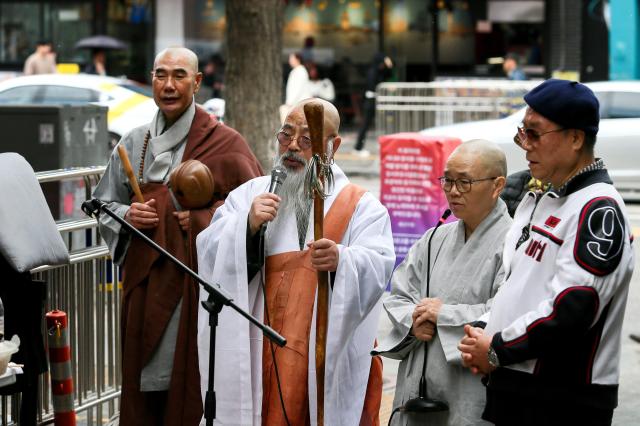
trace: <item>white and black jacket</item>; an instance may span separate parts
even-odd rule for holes
[[[489,389],[516,392],[587,404],[605,409],[616,408],[620,357],[620,338],[629,284],[634,267],[633,238],[622,199],[613,186],[606,169],[588,171],[575,177],[562,193],[548,192],[538,197],[533,193],[528,193],[516,211],[513,224],[506,238],[504,253],[506,280],[495,297],[492,309],[481,321],[486,322],[485,334],[493,334],[492,345],[498,356],[501,367],[489,376]]]

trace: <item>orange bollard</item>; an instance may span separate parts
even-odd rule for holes
[[[47,341],[48,345],[52,394],[54,414],[54,426],[76,426],[76,415],[74,410],[73,381],[71,367],[71,353],[69,341],[67,314],[62,311],[54,310],[46,314],[46,321],[48,333]]]

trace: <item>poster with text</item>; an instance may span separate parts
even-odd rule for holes
[[[443,175],[446,161],[452,151],[462,142],[458,138],[426,136],[416,133],[400,133],[379,137],[380,157],[381,201],[389,210],[396,254],[396,266],[402,261],[410,248],[426,231],[435,225],[447,206],[447,202],[438,180]],[[448,221],[456,220],[452,215]]]

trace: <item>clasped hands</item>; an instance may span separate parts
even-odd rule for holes
[[[412,328],[412,333],[417,339],[428,342],[432,340],[435,334],[438,315],[443,302],[437,298],[423,298],[416,306],[412,315],[412,319],[413,323]]]
[[[263,224],[274,220],[276,216],[281,199],[278,195],[268,192],[255,197],[249,210],[248,220],[251,236],[255,235]],[[312,267],[319,271],[325,271],[334,272],[337,270],[339,258],[339,250],[337,245],[334,241],[324,238],[314,241],[308,242],[306,246],[310,249],[311,263]]]
[[[138,229],[151,229],[156,227],[159,222],[159,217],[156,208],[156,199],[151,199],[143,203],[133,202],[125,215],[125,219],[133,226]],[[183,231],[188,231],[190,224],[190,210],[178,211],[173,213],[174,217],[178,220],[180,226]]]
[[[470,369],[473,374],[488,374],[495,369],[488,361],[488,352],[493,336],[485,334],[483,329],[468,324],[464,326],[465,335],[458,345],[458,348],[461,352],[462,362],[464,366]]]

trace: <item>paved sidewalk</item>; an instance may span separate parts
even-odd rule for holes
[[[395,391],[397,374],[398,368],[400,361],[383,357],[383,392],[380,413],[380,426],[388,425],[387,424],[392,411],[392,405]],[[392,325],[388,318],[387,314],[383,310],[380,316],[377,337],[378,342],[391,331]],[[385,293],[384,298],[388,297],[389,293]]]
[[[379,176],[380,171],[379,152],[379,146],[377,136],[374,131],[369,131],[365,146],[365,150],[369,151],[369,156],[357,155],[354,150],[357,134],[357,130],[349,129],[342,133],[341,132],[342,142],[335,156],[336,163],[342,168],[349,177],[353,175],[370,176],[370,177]]]

